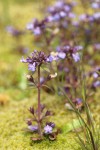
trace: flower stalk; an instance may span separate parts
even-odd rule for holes
[[[40,87],[41,89],[40,80],[40,64],[38,67],[38,87],[37,85],[38,93],[38,132],[41,138],[42,138],[41,124],[40,121],[41,123],[41,117],[40,119],[41,115],[41,108],[40,95],[40,89],[41,91]]]

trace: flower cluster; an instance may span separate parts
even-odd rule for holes
[[[35,36],[37,36],[41,35],[44,31],[46,27],[46,23],[48,22],[48,19],[46,19],[39,21],[38,19],[34,19],[33,22],[27,24],[27,28],[26,26],[27,29],[32,31]]]
[[[63,57],[64,59],[64,56],[68,56],[66,57],[71,56],[75,62],[78,62],[80,60],[80,56],[78,52],[79,51],[83,49],[83,47],[81,46],[75,46],[73,47],[69,45],[64,46],[60,47],[58,46],[56,49],[61,58]]]
[[[100,17],[100,13],[98,12],[97,12],[92,15],[86,14],[82,14],[79,16],[79,20],[85,22],[90,22],[91,23],[95,21],[99,21]]]
[[[35,51],[31,53],[31,56],[28,56],[25,60],[23,56],[22,59],[20,61],[24,63],[28,63],[28,69],[33,72],[35,72],[37,66],[40,66],[44,63],[49,62],[48,59],[51,59],[49,57],[45,55],[45,53],[41,51],[39,53],[37,50],[33,50]]]
[[[68,3],[61,1],[57,1],[55,5],[53,6],[48,8],[48,14],[49,12],[50,16],[48,16],[48,19],[50,22],[55,21],[60,21],[60,20],[65,18],[66,17],[73,18],[75,15],[71,12],[73,7],[75,3]]]
[[[72,47],[68,45],[64,46],[61,47],[59,45],[56,49],[57,52],[51,52],[47,60],[48,62],[52,62],[54,59],[56,61],[60,59],[64,59],[70,55],[74,60],[76,62],[78,62],[80,60],[80,56],[78,52],[78,51],[83,49],[83,47],[81,46],[76,46]]]

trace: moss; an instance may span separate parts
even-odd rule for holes
[[[75,142],[76,138],[73,132],[64,133],[66,132],[64,132],[58,135],[57,140],[52,142],[47,139],[46,139],[43,141],[38,143],[30,141],[30,137],[33,135],[29,133],[25,133],[22,129],[26,127],[25,118],[26,120],[29,115],[29,113],[27,109],[34,104],[35,107],[37,103],[37,97],[35,93],[34,96],[29,99],[25,99],[21,101],[17,102],[12,100],[10,104],[6,107],[1,109],[0,114],[0,119],[3,121],[0,121],[0,134],[2,138],[0,140],[0,149],[7,150],[20,150],[33,150],[33,149],[37,150],[41,149],[46,150],[73,150],[73,146],[74,148],[75,146],[76,150],[80,150],[77,143]],[[52,120],[56,123],[57,127],[61,128],[62,129],[64,125],[65,125],[72,121],[75,117],[75,116],[72,112],[65,110],[62,102],[55,96],[50,96],[49,94],[49,100],[47,94],[43,93],[42,98],[43,103],[46,104],[48,108],[50,108],[54,113],[55,111],[55,115],[51,117],[51,121]],[[93,113],[96,114],[96,111]]]
[[[64,134],[66,133],[59,134],[57,140],[53,142],[52,142],[47,139],[39,143],[35,143],[30,140],[31,135],[32,136],[30,133],[25,133],[22,129],[26,127],[25,119],[27,118],[29,114],[27,110],[29,107],[30,106],[34,103],[35,107],[36,105],[36,96],[33,96],[35,97],[30,99],[30,100],[27,99],[19,102],[13,101],[9,104],[9,106],[3,109],[2,107],[0,114],[0,119],[2,120],[0,123],[0,134],[2,137],[0,140],[0,148],[6,150],[6,149],[9,150],[11,149],[16,150],[30,150],[34,149],[36,150],[40,149],[47,150],[64,150],[68,148],[68,150],[73,150],[72,146],[74,146],[78,147],[74,139],[74,134],[72,133]],[[50,96],[49,95],[49,99],[47,98],[43,100],[45,104],[48,102],[48,108],[50,108],[55,112],[55,116],[52,117],[52,121],[53,120],[56,122],[57,126],[61,128],[64,124],[67,124],[70,120],[71,122],[72,114],[67,113],[63,108],[63,106],[60,101],[56,100],[55,99],[54,97]],[[54,104],[55,106],[55,107],[53,106]],[[44,97],[43,95],[42,97]],[[46,95],[45,96],[46,98]]]

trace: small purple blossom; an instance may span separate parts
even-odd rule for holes
[[[38,127],[37,126],[29,125],[28,128],[29,130],[34,132],[38,130]]]
[[[52,127],[53,129],[55,127],[55,123],[51,122],[47,122],[46,125],[48,125]]]
[[[6,28],[7,32],[11,34],[13,36],[17,37],[23,34],[24,34],[24,32],[15,28],[12,26],[7,26]]]
[[[78,51],[83,49],[83,46],[77,45],[79,46],[75,46],[75,51]]]
[[[52,62],[53,61],[53,57],[51,55],[47,58],[47,62]]]
[[[77,104],[81,104],[82,103],[82,99],[80,98],[76,98],[76,100]]]
[[[63,11],[62,12],[61,10],[60,15],[63,19],[64,16],[65,18],[67,14]]]
[[[75,18],[77,16],[73,13],[71,11],[68,15],[69,18]]]
[[[52,133],[52,129],[53,129],[51,126],[47,125],[44,127],[44,132],[45,134],[49,134]]]
[[[27,31],[28,30],[32,30],[33,28],[33,24],[32,23],[28,23],[26,26]]]
[[[79,17],[80,22],[81,21],[85,21],[87,17],[87,15],[85,14],[81,14]]]
[[[99,9],[100,7],[99,3],[93,2],[91,5],[93,9]]]
[[[100,81],[96,81],[93,83],[93,87],[95,87],[95,88],[100,86]]]
[[[47,57],[47,62],[57,61],[58,59],[58,53],[56,52],[51,52],[48,58]]]
[[[97,12],[93,14],[94,19],[98,20],[99,18],[100,20],[100,12]]]
[[[28,67],[29,70],[33,72],[36,70],[36,63],[34,62],[33,64],[29,64]]]
[[[67,5],[64,7],[64,9],[67,13],[68,12],[71,10],[71,7]]]
[[[75,62],[76,62],[80,61],[80,57],[79,53],[73,53],[72,56]]]
[[[20,62],[25,63],[27,63],[27,61],[28,60],[24,59],[23,55],[21,60],[20,58]]]
[[[64,5],[63,1],[59,1],[61,0],[57,1],[55,4],[55,7],[59,8],[63,7],[63,3]]]
[[[93,76],[94,78],[98,78],[98,74],[95,72],[94,71]]]
[[[40,77],[40,83],[42,84],[45,80],[45,78],[44,77]]]
[[[36,27],[33,31],[34,35],[40,35],[41,33],[41,29],[38,27]]]
[[[58,55],[59,58],[64,59],[66,56],[67,55],[63,52],[59,52]]]

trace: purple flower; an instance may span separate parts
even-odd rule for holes
[[[100,5],[98,3],[94,2],[91,4],[92,8],[97,9],[100,7]]]
[[[45,80],[45,78],[44,77],[40,77],[40,83],[42,84]]]
[[[28,60],[24,59],[23,55],[21,60],[20,58],[20,62],[25,63],[27,63],[27,61]]]
[[[69,18],[75,18],[76,15],[74,13],[70,12],[68,15]]]
[[[55,127],[55,123],[51,122],[47,122],[46,125],[48,125],[52,127],[53,129]]]
[[[64,9],[67,13],[68,12],[71,10],[71,7],[67,5],[64,7]]]
[[[29,64],[28,67],[29,70],[33,72],[36,70],[36,63],[34,62],[33,64]]]
[[[48,21],[49,22],[55,21],[54,20],[53,16],[49,16],[47,17]]]
[[[60,8],[62,8],[63,4],[64,5],[63,1],[59,1],[55,3],[55,7]]]
[[[94,71],[93,76],[94,78],[98,78],[98,74],[95,72]]]
[[[83,14],[79,16],[79,20],[84,21],[86,20],[87,16],[86,14]]]
[[[40,35],[41,33],[41,29],[38,27],[36,27],[33,31],[34,35]]]
[[[55,14],[53,17],[53,21],[57,21],[60,20],[60,15],[59,14]]]
[[[97,12],[93,14],[93,16],[96,20],[99,19],[100,19],[100,12]]]
[[[67,55],[63,52],[59,52],[58,55],[59,58],[64,59],[66,56]]]
[[[100,81],[95,81],[93,84],[93,85],[95,88],[99,86],[100,86]]]
[[[50,62],[58,60],[58,53],[56,52],[51,52],[51,53],[47,59],[47,62]]]
[[[33,132],[38,130],[38,127],[37,126],[29,125],[28,128],[30,131],[34,131]]]
[[[77,104],[81,104],[82,103],[82,99],[80,98],[76,98],[76,100]]]
[[[32,30],[33,28],[33,24],[32,23],[28,23],[26,27],[28,30]]]
[[[63,10],[62,12],[61,10],[60,15],[62,18],[67,16],[66,15],[66,14]]]
[[[44,127],[44,132],[45,134],[49,134],[52,133],[52,129],[53,129],[51,126],[47,125]]]
[[[77,45],[79,46],[75,46],[75,50],[78,51],[83,49],[83,46]]]
[[[24,34],[24,32],[17,29],[12,26],[7,26],[6,29],[8,32],[8,33],[12,34],[12,36],[18,37],[19,36],[23,34]]]
[[[72,56],[75,62],[76,62],[80,61],[80,57],[79,53],[73,53]]]
[[[53,61],[53,57],[51,55],[47,58],[47,62],[52,62]]]

